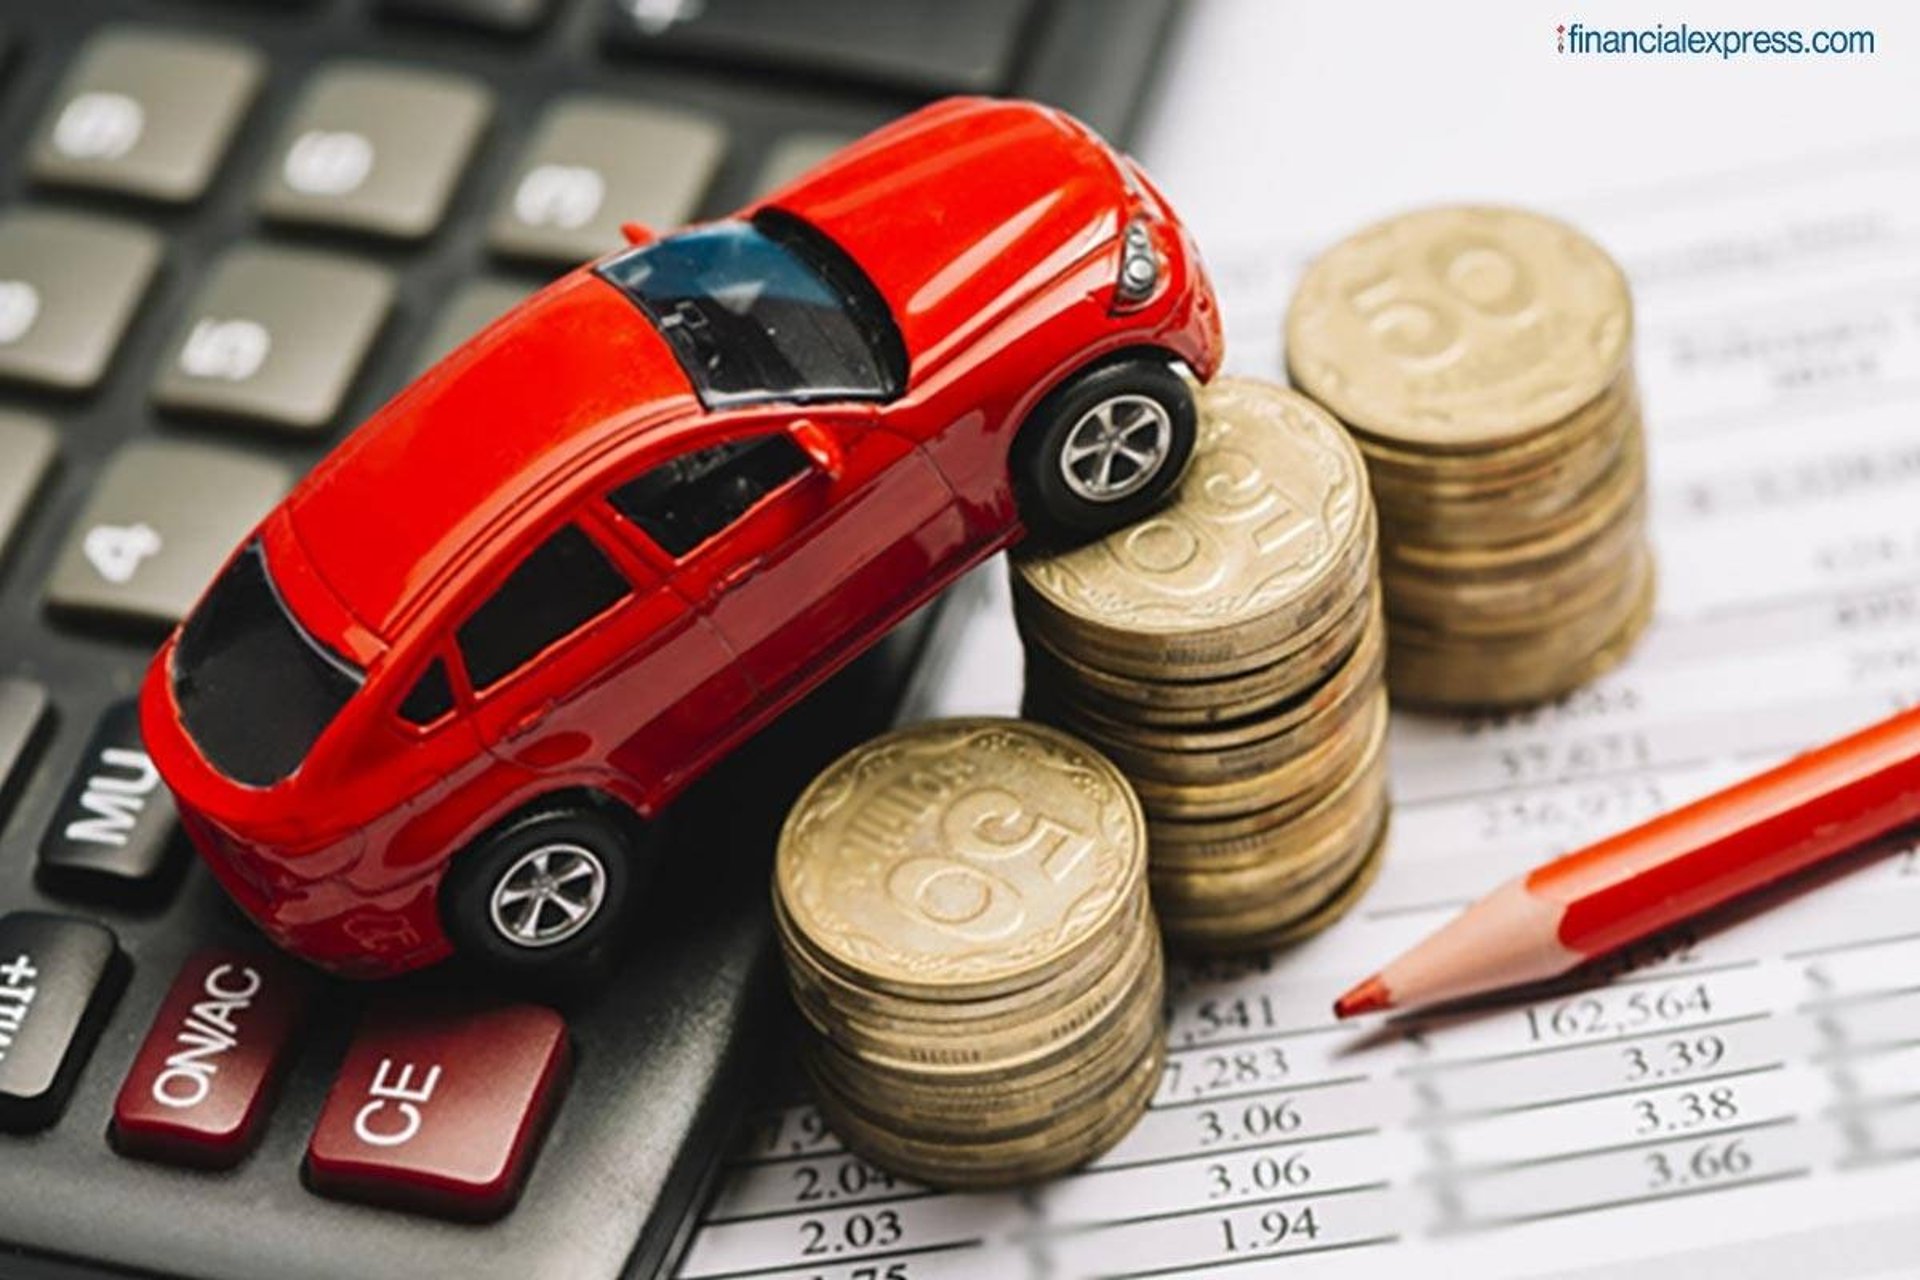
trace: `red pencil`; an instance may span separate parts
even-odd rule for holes
[[[1340,997],[1333,1008],[1338,1017],[1453,999],[1557,976],[1584,962],[1774,882],[1920,818],[1920,708],[1914,708],[1504,883],[1433,934]]]

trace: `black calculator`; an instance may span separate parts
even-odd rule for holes
[[[786,804],[827,759],[895,719],[917,666],[944,643],[938,602],[752,742],[675,805],[634,935],[605,973],[564,993],[513,991],[451,967],[375,987],[323,979],[272,953],[196,862],[141,744],[131,702],[150,652],[285,488],[397,388],[546,280],[619,244],[624,220],[664,228],[731,210],[889,118],[950,93],[1011,94],[1055,102],[1123,142],[1178,19],[1178,0],[0,0],[0,1280],[149,1275],[234,1280],[577,1279],[669,1274],[769,1057],[783,1016],[765,890],[773,836]],[[396,1146],[457,1094],[475,1151],[505,1143],[525,1158],[483,1196],[337,1167],[325,1137],[339,1123]],[[169,1138],[167,1107],[215,1088],[239,1090],[225,1156]],[[273,1052],[244,1062],[234,1027],[272,1013]],[[342,1098],[345,1063],[373,1082]],[[355,181],[378,156],[392,181]]]

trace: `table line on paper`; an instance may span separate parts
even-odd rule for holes
[[[1352,1241],[1340,1242],[1297,1249],[1272,1249],[1242,1258],[1219,1260],[1140,1271],[1101,1273],[1101,1280],[1149,1280],[1153,1278],[1199,1273],[1209,1273],[1218,1269],[1272,1260],[1346,1251],[1385,1244],[1399,1243],[1399,1234],[1388,1234]]]
[[[1155,1112],[1167,1112],[1214,1105],[1223,1102],[1242,1101],[1271,1094],[1305,1092],[1370,1081],[1374,1077],[1363,1073],[1295,1083],[1278,1083],[1245,1091],[1211,1094],[1200,1097],[1164,1101],[1157,1099],[1150,1103],[1149,1110]]]
[[[936,1188],[916,1187],[911,1190],[895,1194],[872,1198],[858,1198],[857,1194],[834,1200],[811,1205],[793,1204],[781,1208],[708,1218],[707,1223],[713,1225],[737,1224],[831,1211],[843,1208],[867,1209],[888,1206],[935,1197],[944,1193]]]
[[[1082,1174],[1097,1174],[1166,1166],[1181,1163],[1266,1150],[1288,1149],[1342,1140],[1375,1136],[1383,1132],[1378,1125],[1360,1128],[1298,1137],[1288,1135],[1266,1136],[1238,1145],[1224,1143],[1195,1150],[1109,1163],[1095,1163],[1083,1167]]]
[[[1788,1115],[1718,1127],[1705,1127],[1683,1133],[1671,1133],[1619,1143],[1556,1152],[1552,1154],[1473,1164],[1450,1164],[1436,1171],[1422,1171],[1414,1180],[1423,1183],[1446,1182],[1559,1164],[1600,1156],[1625,1153],[1701,1140],[1720,1139],[1747,1133],[1790,1127],[1800,1122],[1801,1117]]]
[[[1475,1219],[1453,1230],[1472,1230],[1539,1222],[1642,1205],[1720,1193],[1804,1178],[1811,1174],[1811,1168],[1799,1168],[1766,1175],[1736,1179],[1710,1186],[1694,1186],[1545,1211],[1534,1214]]]
[[[1659,1081],[1650,1080],[1616,1088],[1495,1107],[1466,1110],[1437,1110],[1409,1119],[1409,1128],[1418,1129],[1442,1127],[1453,1123],[1525,1113],[1567,1105],[1629,1096],[1666,1089],[1709,1085],[1783,1070],[1787,1062],[1780,1061],[1725,1072]],[[1587,1044],[1613,1045],[1619,1042],[1611,1039],[1597,1039]],[[1697,1030],[1692,1026],[1670,1028],[1678,1032]]]
[[[835,1255],[828,1265],[869,1263],[977,1248],[987,1243],[983,1237],[903,1249],[856,1255]],[[713,1272],[678,1272],[676,1280],[745,1280],[820,1267],[821,1263],[799,1259],[761,1267]]]
[[[1269,1207],[1280,1204],[1327,1199],[1387,1189],[1392,1185],[1388,1180],[1377,1180],[1335,1187],[1288,1193],[1274,1196],[1227,1201],[1180,1209],[1133,1215],[1076,1225],[1069,1231],[1054,1229],[1045,1233],[1051,1236],[1085,1233],[1118,1227]]]
[[[1771,1011],[1761,1011],[1688,1024],[1684,1026],[1672,1025],[1608,1037],[1599,1037],[1478,1055],[1415,1063],[1394,1069],[1394,1075],[1406,1077],[1418,1077],[1491,1063],[1538,1057],[1589,1049],[1603,1045],[1610,1046],[1682,1033],[1711,1030],[1771,1020],[1776,1015]]]

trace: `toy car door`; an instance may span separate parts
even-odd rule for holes
[[[924,597],[961,546],[962,527],[948,486],[919,447],[878,425],[866,406],[815,407],[754,414],[746,431],[719,443],[696,446],[642,473],[610,493],[611,505],[674,559],[673,577],[683,594],[706,612],[763,697],[776,697],[821,677]]]
[[[654,567],[630,555],[588,515],[560,526],[511,567],[455,628],[455,646],[473,689],[479,732],[496,754],[522,769],[573,779],[608,765],[650,797],[673,787],[706,742],[739,717],[751,690],[713,628]]]

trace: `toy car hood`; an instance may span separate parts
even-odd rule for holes
[[[879,130],[761,202],[800,217],[824,233],[861,266],[893,311],[912,364],[930,363],[993,304],[1019,292],[1023,278],[1035,289],[1121,231],[1126,191],[1110,152],[1056,111],[1033,103],[961,98],[949,100]]]

